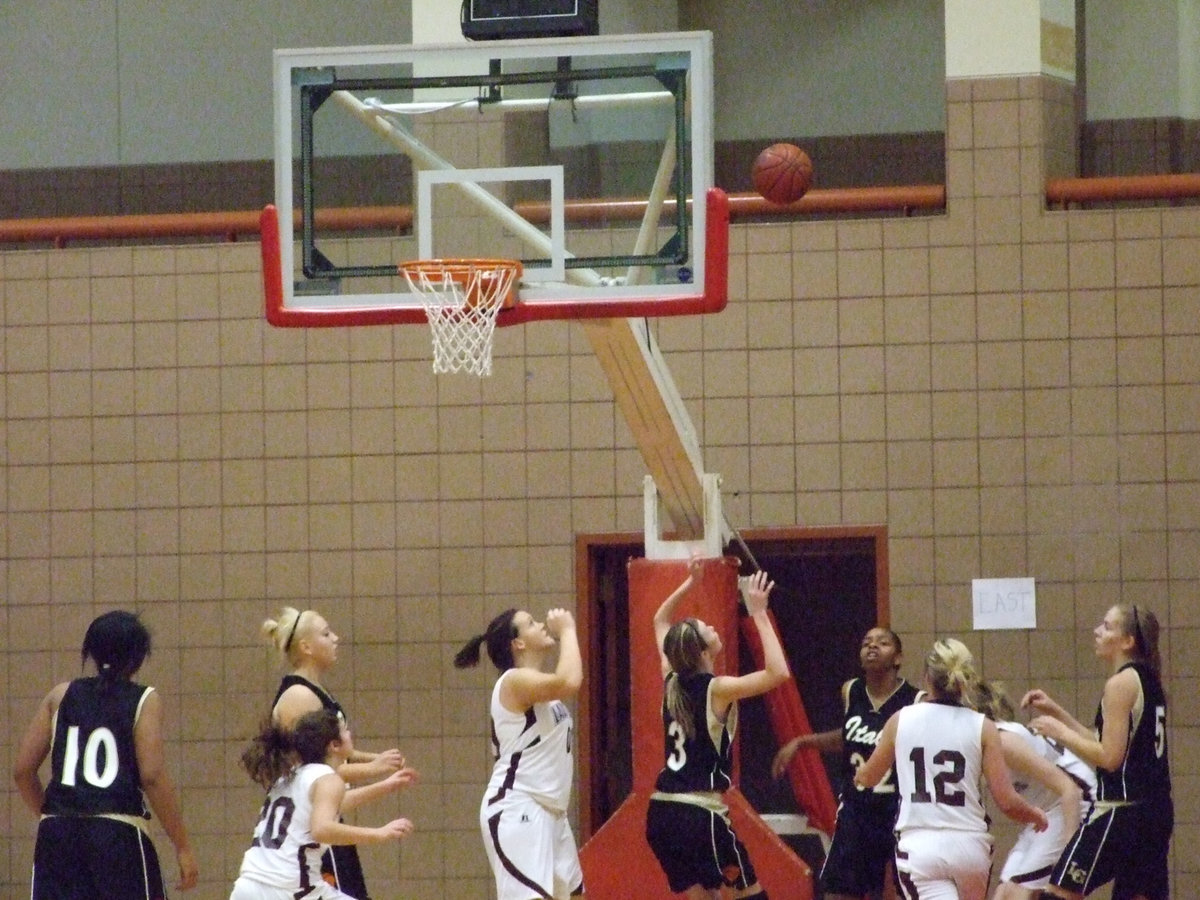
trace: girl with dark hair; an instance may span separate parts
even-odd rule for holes
[[[740,676],[714,675],[714,663],[724,647],[717,629],[699,619],[687,618],[673,623],[677,603],[693,588],[703,573],[702,558],[693,554],[686,580],[658,607],[653,622],[664,682],[663,718],[665,738],[665,764],[656,781],[647,816],[646,837],[674,893],[685,893],[690,900],[718,900],[725,885],[732,889],[734,897],[767,900],[747,852],[732,827],[722,793],[732,785],[732,745],[737,723],[737,701],[766,693],[786,680],[790,672],[781,644],[767,614],[768,597],[775,585],[762,570],[750,577],[745,606],[757,629],[764,651],[764,669]]]
[[[974,700],[977,681],[972,654],[962,642],[952,638],[937,641],[925,660],[924,685],[928,698],[898,710],[885,724],[874,752],[856,772],[855,783],[867,789],[879,783],[894,767],[900,799],[895,861],[898,878],[906,897],[985,899],[990,876],[992,843],[980,785],[985,779],[995,803],[1010,819],[1031,824],[1039,831],[1047,829],[1046,815],[1020,797],[1014,789],[1007,770],[996,726],[969,705]]]
[[[92,660],[98,674],[55,686],[41,702],[18,749],[13,775],[23,800],[40,817],[35,847],[32,900],[84,896],[134,900],[167,895],[158,857],[147,831],[147,800],[175,848],[180,876],[176,886],[185,891],[197,884],[198,869],[173,784],[166,769],[162,730],[163,706],[156,690],[131,681],[150,651],[150,634],[134,613],[113,610],[96,618],[89,627],[80,652],[83,665]],[[37,772],[48,755],[51,760],[50,782],[44,788]]]
[[[272,720],[286,731],[292,729],[302,715],[323,709],[332,710],[346,722],[345,711],[323,685],[323,679],[337,662],[339,639],[323,616],[314,610],[285,607],[277,619],[266,619],[260,630],[283,657],[291,671],[283,677],[272,705]],[[380,780],[387,789],[398,790],[416,780],[417,771],[406,766],[404,756],[394,748],[378,753],[352,749],[348,757],[338,766],[338,774],[351,786]],[[332,878],[340,890],[356,900],[370,900],[357,850],[353,845],[335,844],[323,860],[324,872]]]
[[[330,845],[353,845],[401,840],[412,832],[413,824],[401,817],[375,829],[341,823],[339,815],[389,791],[376,784],[349,790],[337,770],[353,752],[352,735],[336,712],[324,709],[302,715],[287,732],[269,721],[242,756],[243,766],[254,780],[268,788],[250,848],[246,851],[229,900],[340,900],[349,896],[324,880],[321,873],[321,856]]]
[[[1166,699],[1160,676],[1159,623],[1153,612],[1136,604],[1119,604],[1110,608],[1094,631],[1096,656],[1108,663],[1111,673],[1105,684],[1092,729],[1077,721],[1046,693],[1038,688],[1025,694],[1021,705],[1039,713],[1029,724],[1032,730],[1062,745],[1097,769],[1097,800],[1062,854],[1050,878],[1050,892],[1062,897],[1083,897],[1112,880],[1114,898],[1166,899],[1169,892],[1168,852],[1173,826],[1173,808],[1167,750]]]
[[[490,692],[490,730],[496,761],[480,807],[480,823],[486,851],[495,879],[497,900],[560,900],[584,894],[582,870],[567,814],[574,777],[573,721],[565,702],[578,695],[584,674],[574,619],[570,611],[551,609],[542,624],[524,610],[508,609],[494,618],[484,633],[471,638],[454,657],[457,669],[478,665],[482,646],[501,674]],[[558,657],[553,672],[542,671],[557,645]]]
[[[848,680],[842,685],[843,728],[791,738],[777,753],[772,764],[772,775],[781,778],[798,749],[806,747],[841,756],[841,785],[835,830],[820,873],[820,883],[825,900],[847,900],[866,896],[881,897],[887,882],[887,872],[894,855],[895,843],[893,828],[899,804],[893,771],[870,791],[854,785],[854,774],[875,749],[881,729],[894,712],[916,701],[920,691],[901,677],[902,641],[890,628],[879,626],[869,629],[860,642],[859,658],[863,676]]]

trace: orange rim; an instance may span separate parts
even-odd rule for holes
[[[510,280],[500,307],[508,310],[516,305],[518,283],[524,268],[519,260],[496,258],[439,258],[403,262],[398,265],[398,272],[414,275],[424,275],[434,281],[447,276],[460,285],[467,285],[473,273],[478,272],[481,285],[499,277],[499,272]],[[478,300],[473,291],[467,298],[467,303],[472,305]]]

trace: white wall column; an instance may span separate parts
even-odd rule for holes
[[[1019,76],[1026,75],[1052,75],[1073,83],[1075,79],[1075,17],[1073,0],[944,0],[947,79]]]
[[[412,44],[467,43],[461,32],[460,21],[460,3],[443,0],[412,0]]]

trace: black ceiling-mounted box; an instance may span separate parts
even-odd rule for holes
[[[584,36],[598,34],[598,0],[463,0],[461,16],[462,35],[469,40],[489,40],[511,38]]]

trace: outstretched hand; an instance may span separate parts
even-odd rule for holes
[[[777,752],[772,760],[771,773],[773,778],[778,779],[783,776],[799,748],[800,742],[800,738],[796,737],[784,744]]]
[[[370,777],[377,778],[388,776],[404,768],[405,764],[405,757],[399,749],[392,748],[379,753],[367,764]]]
[[[417,770],[406,765],[387,776],[382,782],[390,791],[396,791],[404,788],[416,783],[419,778],[419,774]]]
[[[399,818],[389,822],[378,830],[383,841],[402,839],[410,835],[414,829],[413,823],[408,818]]]
[[[751,616],[764,611],[768,608],[769,596],[776,584],[768,578],[766,571],[760,570],[751,575],[747,584],[746,601],[747,611]]]

